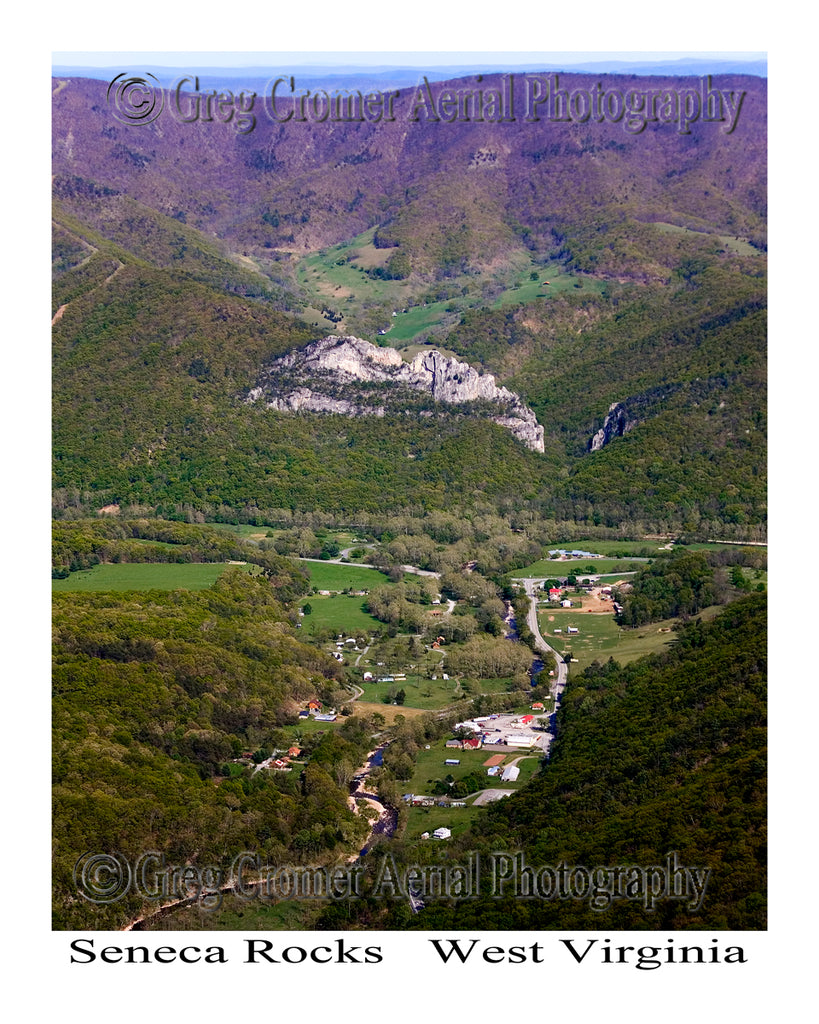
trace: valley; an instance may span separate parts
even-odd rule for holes
[[[589,911],[527,904],[389,899],[242,905],[227,885],[216,911],[197,900],[154,918],[155,905],[134,888],[111,902],[78,897],[76,865],[86,852],[160,850],[171,864],[225,865],[241,850],[255,850],[265,864],[326,867],[356,862],[368,880],[385,850],[402,865],[452,861],[507,838],[543,862],[651,863],[674,847],[692,863],[714,863],[715,890],[701,919],[668,908],[649,922],[631,905],[607,910],[606,927],[764,927],[764,647],[767,576],[766,429],[765,80],[728,75],[724,84],[747,90],[742,118],[729,136],[700,121],[683,137],[658,125],[632,136],[615,124],[259,124],[251,135],[214,123],[123,126],[106,107],[104,83],[73,77],[54,88],[53,298],[54,928],[145,928],[384,929],[492,926],[524,929],[589,926]],[[576,75],[566,81],[588,89],[594,76]]]

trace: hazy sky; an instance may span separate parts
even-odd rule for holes
[[[685,58],[719,59],[764,59],[766,55],[760,52],[710,51],[566,51],[546,52],[512,51],[369,51],[290,51],[286,52],[214,51],[154,51],[127,52],[109,51],[77,52],[52,52],[52,64],[107,68],[112,66],[137,65],[180,67],[194,62],[201,67],[273,66],[277,64],[300,65],[308,64],[428,66],[460,64],[502,65],[509,64],[548,64],[559,59],[563,65],[603,60],[669,60]]]

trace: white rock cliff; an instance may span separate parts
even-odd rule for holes
[[[389,391],[356,389],[355,384],[389,384],[396,388],[425,393],[438,402],[455,405],[479,401],[500,405],[499,414],[490,418],[511,432],[528,447],[539,452],[544,452],[544,429],[538,423],[534,413],[515,393],[497,385],[492,375],[480,373],[467,364],[433,350],[421,352],[408,364],[395,349],[379,347],[356,337],[329,336],[300,351],[290,353],[271,364],[256,387],[248,393],[247,401],[254,402],[264,397],[267,408],[288,412],[306,411],[336,413],[347,415],[384,415],[389,405]]]

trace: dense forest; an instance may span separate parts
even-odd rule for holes
[[[112,907],[77,901],[71,870],[86,851],[117,851],[132,860],[149,849],[167,855],[169,863],[184,864],[195,854],[199,863],[225,864],[245,848],[260,851],[269,861],[332,858],[364,835],[367,822],[348,809],[346,784],[367,749],[374,726],[363,716],[348,720],[332,735],[319,732],[303,739],[303,763],[291,772],[258,772],[237,762],[246,751],[258,762],[287,740],[280,727],[296,721],[298,709],[309,699],[337,700],[341,670],[326,654],[295,639],[293,626],[269,580],[232,570],[208,590],[111,594],[57,594],[54,598],[54,667],[53,674],[55,927],[119,927],[141,909],[133,893]]]

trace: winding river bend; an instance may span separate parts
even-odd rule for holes
[[[366,780],[371,770],[383,764],[383,754],[390,741],[385,741],[368,754],[367,759],[357,772],[350,784],[350,801],[363,801],[378,810],[378,817],[373,824],[362,848],[348,859],[348,863],[356,862],[367,853],[376,837],[391,837],[396,831],[398,820],[398,810],[385,803],[379,796],[366,788]],[[135,931],[150,930],[160,921],[180,911],[197,905],[202,898],[199,894],[168,901],[154,911],[135,919],[124,927],[122,931]],[[208,891],[207,895],[217,894],[228,895],[237,891],[237,881],[232,879],[223,885]],[[242,880],[242,887],[246,890],[267,884],[266,881]]]
[[[398,810],[385,803],[380,797],[367,788],[367,779],[372,769],[383,764],[383,754],[390,741],[385,741],[369,754],[367,760],[357,772],[350,784],[350,794],[353,801],[360,800],[375,808],[379,812],[379,817],[374,823],[369,835],[358,856],[350,859],[355,860],[366,855],[375,837],[382,836],[389,838],[395,833],[398,821]]]

